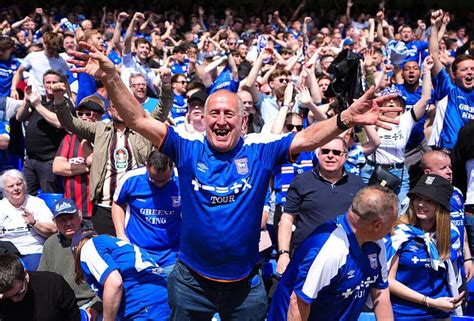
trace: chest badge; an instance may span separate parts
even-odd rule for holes
[[[239,158],[241,159],[237,159],[234,161],[236,166],[237,172],[238,174],[243,175],[247,174],[249,172],[248,165],[248,159],[246,158]]]
[[[375,254],[369,254],[368,257],[370,263],[370,267],[373,269],[377,269],[378,267],[378,265],[377,254],[373,253]]]

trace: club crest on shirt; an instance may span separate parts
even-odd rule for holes
[[[124,147],[119,147],[114,150],[113,158],[114,157],[115,168],[118,170],[122,170],[127,168],[128,164],[129,156],[128,150]]]
[[[176,208],[181,206],[181,197],[179,196],[171,196],[172,201],[172,205],[175,209]]]
[[[249,170],[248,167],[248,159],[246,158],[242,158],[234,160],[238,174],[242,175],[247,174]]]
[[[370,266],[372,269],[376,269],[378,268],[378,264],[377,255],[376,253],[372,254],[369,254],[368,256],[370,264]]]

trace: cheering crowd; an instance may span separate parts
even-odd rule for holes
[[[433,8],[420,17],[407,12],[386,9],[384,3],[370,9],[348,0],[344,12],[333,9],[319,12],[303,1],[291,11],[261,10],[250,14],[242,9],[193,7],[189,13],[125,10],[103,7],[100,13],[80,6],[21,9],[15,5],[0,7],[0,171],[0,320],[226,320],[357,320],[362,311],[372,311],[378,320],[450,320],[451,315],[471,315],[468,287],[474,273],[474,13],[460,15]]]

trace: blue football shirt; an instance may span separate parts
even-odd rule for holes
[[[123,290],[122,301],[120,306],[119,315],[128,319],[133,316],[140,315],[146,312],[148,317],[152,320],[168,320],[170,312],[167,300],[167,292],[165,276],[162,271],[145,250],[129,243],[108,235],[101,235],[93,238],[86,242],[82,247],[80,259],[82,268],[84,272],[86,281],[101,299],[103,296],[104,284],[110,274],[114,271],[118,271],[122,277],[123,285]]]
[[[294,135],[266,135],[252,134],[240,139],[237,145],[228,153],[219,153],[212,148],[202,134],[177,133],[172,127],[168,127],[168,132],[161,148],[162,152],[169,156],[177,166],[179,174],[179,183],[182,200],[182,210],[183,216],[179,259],[198,273],[206,277],[219,280],[237,280],[248,276],[259,259],[258,248],[262,210],[271,174],[275,165],[291,161],[289,151]]]
[[[150,181],[146,167],[142,167],[127,172],[121,179],[115,191],[114,198],[114,202],[120,205],[126,205],[125,228],[126,235],[131,242],[146,250],[161,267],[165,267],[175,263],[179,247],[179,243],[181,228],[181,200],[177,181],[172,179],[162,187],[158,187]]]
[[[367,242],[360,246],[349,224],[347,214],[320,226],[297,248],[273,296],[267,320],[278,321],[287,320],[290,297],[293,292],[306,303],[311,304],[311,310],[308,320],[357,320],[372,288],[384,289],[388,287],[385,248],[382,242]]]

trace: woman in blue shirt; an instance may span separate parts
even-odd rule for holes
[[[389,285],[395,320],[450,320],[449,315],[454,309],[456,314],[460,313],[457,308],[462,302],[463,293],[458,295],[459,276],[454,272],[452,263],[455,259],[456,248],[460,246],[459,233],[456,227],[450,223],[450,199],[453,188],[447,180],[435,174],[429,174],[423,176],[408,194],[410,198],[410,206],[407,214],[400,217],[391,235],[386,238],[386,244],[389,272]]]

